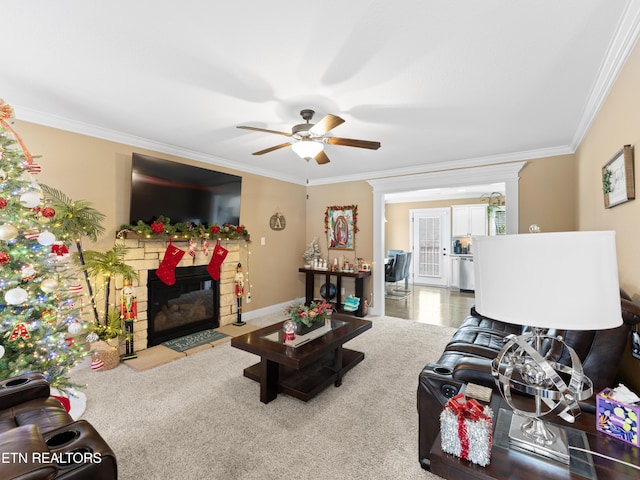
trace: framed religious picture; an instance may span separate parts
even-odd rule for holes
[[[604,197],[605,208],[610,208],[633,199],[635,199],[634,170],[633,159],[633,147],[630,145],[626,145],[614,155],[609,162],[602,167],[602,182]]]
[[[355,233],[358,231],[357,226],[357,205],[351,205],[347,206],[328,206],[325,215],[325,230],[327,234],[328,249],[355,250]]]

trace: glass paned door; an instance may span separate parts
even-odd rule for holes
[[[444,286],[448,285],[449,259],[448,255],[450,239],[450,209],[420,209],[418,210],[411,210],[412,224],[413,271],[413,280],[415,284]]]

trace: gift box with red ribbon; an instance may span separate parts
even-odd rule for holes
[[[452,454],[482,466],[487,466],[490,462],[492,443],[492,433],[493,413],[489,406],[483,406],[474,399],[466,399],[464,394],[458,394],[447,402],[440,416],[441,430],[442,450],[447,453]]]

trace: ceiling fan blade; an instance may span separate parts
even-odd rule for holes
[[[381,146],[380,142],[352,139],[332,137],[326,138],[326,143],[336,145],[363,148],[377,150]]]
[[[322,136],[334,128],[345,122],[346,121],[341,118],[332,114],[328,114],[315,124],[309,131],[314,135]]]
[[[329,158],[328,157],[325,153],[324,151],[320,151],[314,158],[319,165],[325,164],[330,162]]]
[[[289,142],[278,145],[262,150],[253,153],[253,155],[260,155],[274,151],[283,148],[293,145]]]
[[[256,127],[244,126],[238,126],[235,128],[250,130],[254,131],[270,133],[282,135],[290,137],[293,134],[289,133],[283,132],[266,129]]]

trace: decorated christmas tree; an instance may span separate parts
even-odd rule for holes
[[[85,347],[86,326],[80,320],[81,298],[78,294],[81,289],[75,270],[68,264],[68,247],[56,238],[49,225],[56,212],[52,207],[45,204],[43,192],[35,177],[40,168],[8,121],[13,115],[12,108],[0,99],[0,378],[7,378],[28,372],[42,372],[53,386],[63,390],[71,386],[68,376],[69,369],[89,353]]]

